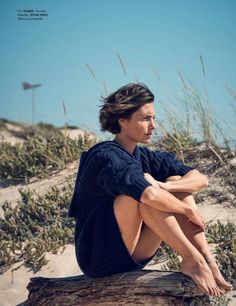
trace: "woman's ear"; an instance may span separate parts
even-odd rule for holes
[[[120,118],[119,117],[118,122],[121,128],[125,128],[124,127],[126,123],[126,119],[122,118]]]

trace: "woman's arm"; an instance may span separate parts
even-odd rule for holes
[[[173,180],[167,181],[165,183],[157,181],[158,185],[163,189],[169,192],[184,192],[193,193],[199,191],[208,186],[208,180],[206,176],[202,174],[197,170],[192,170],[188,172],[183,176],[183,177],[177,180]]]
[[[174,196],[169,192],[163,189],[156,186],[150,186],[146,188],[142,194],[141,198],[141,202],[146,204],[158,210],[166,212],[170,212],[182,214],[186,216],[190,221],[198,225],[203,229],[201,230],[205,230],[205,225],[204,221],[202,217],[197,211],[197,210],[191,207],[187,204],[181,201]]]

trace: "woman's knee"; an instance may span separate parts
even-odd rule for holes
[[[154,179],[152,175],[148,173],[144,173],[144,177],[147,181],[153,185],[158,184],[156,180]],[[166,179],[166,181],[174,181],[178,180],[182,178],[182,176],[178,175],[173,175],[175,176],[171,176]]]
[[[182,176],[178,175],[174,175],[176,176],[171,176],[166,179],[166,181],[174,181],[178,180],[182,178]]]
[[[141,217],[144,219],[147,217],[152,216],[157,213],[157,210],[155,208],[151,207],[148,205],[144,203],[140,203],[139,208],[139,212]]]
[[[187,192],[171,192],[174,196],[181,200],[185,199],[187,197],[192,196],[192,194]],[[171,176],[166,179],[166,183],[168,181],[172,182],[170,181],[176,181],[181,179],[183,177],[179,175],[174,175],[176,176]]]

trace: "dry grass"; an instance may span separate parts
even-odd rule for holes
[[[119,53],[117,51],[117,56],[121,65],[123,72],[125,77],[127,77],[127,74],[124,62]]]
[[[235,146],[235,141],[227,136],[224,129],[214,114],[213,111],[208,109],[208,101],[203,97],[198,92],[184,77],[182,73],[178,71],[179,76],[182,84],[182,95],[178,99],[176,108],[174,105],[167,107],[168,103],[161,101],[159,103],[166,119],[164,123],[159,117],[156,121],[158,134],[153,143],[162,144],[162,149],[172,150],[178,153],[182,160],[184,160],[184,151],[198,144],[205,143],[220,160],[221,158],[217,153],[221,147],[225,148],[230,152]]]
[[[67,164],[75,160],[79,159],[80,152],[92,146],[96,141],[87,135],[78,137],[78,139],[74,140],[62,135],[59,130],[53,131],[53,134],[50,133],[32,132],[32,136],[29,136],[23,144],[10,145],[12,144],[5,142],[0,143],[0,179],[9,184],[21,183],[22,182],[27,183],[31,177],[35,176],[44,177],[52,172],[52,171],[64,169]]]

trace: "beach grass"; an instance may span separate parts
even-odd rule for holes
[[[0,220],[0,273],[11,267],[14,263],[21,263],[35,272],[39,271],[47,262],[45,256],[48,251],[57,254],[59,249],[69,243],[73,243],[73,236],[74,220],[68,217],[68,206],[71,199],[74,183],[74,177],[71,177],[63,187],[62,189],[53,186],[45,195],[39,195],[36,191],[20,190],[21,198],[14,207],[10,202],[5,202],[2,207],[4,215]]]
[[[26,132],[28,135],[23,144],[17,144],[13,145],[7,142],[0,142],[0,180],[4,181],[7,184],[27,183],[31,177],[37,176],[41,178],[46,176],[55,171],[63,169],[71,162],[79,159],[81,151],[88,149],[91,146],[97,142],[87,134],[80,136],[75,140],[63,135],[58,128],[56,129],[52,126],[46,127],[44,124],[43,129],[38,130],[27,128]]]

